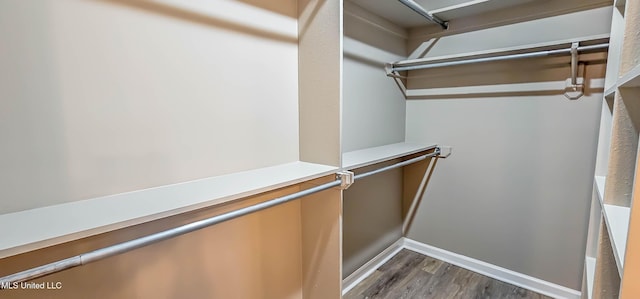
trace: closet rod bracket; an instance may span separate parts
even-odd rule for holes
[[[340,180],[341,184],[340,185],[340,189],[343,190],[347,189],[353,184],[355,180],[355,176],[353,172],[349,171],[342,171],[336,173],[336,180]]]
[[[571,46],[571,76],[571,84],[575,87],[578,85],[577,81],[578,73],[578,51],[579,43],[577,42],[573,42]]]
[[[571,59],[571,76],[569,84],[565,91],[564,95],[567,99],[572,100],[576,100],[580,98],[584,95],[583,90],[584,86],[584,82],[578,82],[579,72],[579,59],[578,55],[579,47],[579,42],[573,42],[570,49]]]
[[[436,153],[438,158],[446,158],[450,156],[452,152],[452,147],[450,146],[439,146],[435,148],[435,153]]]
[[[390,63],[386,63],[385,66],[385,71],[386,75],[391,77],[394,73],[393,66],[394,65]]]

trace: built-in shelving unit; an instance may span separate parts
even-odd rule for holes
[[[301,162],[294,162],[285,164],[165,186],[45,207],[0,215],[0,227],[12,227],[12,233],[7,235],[0,240],[0,258],[6,257],[106,232],[208,207],[212,207],[283,187],[315,179],[335,172],[337,167]]]
[[[584,286],[589,298],[637,298],[640,294],[639,289],[632,287],[640,278],[633,269],[640,267],[635,259],[629,260],[630,247],[640,231],[638,224],[633,222],[633,202],[637,192],[638,164],[638,142],[640,118],[640,107],[637,103],[640,98],[640,65],[638,57],[640,53],[640,1],[636,0],[614,1],[610,46],[606,78],[594,183],[594,192],[585,263]]]
[[[19,55],[28,64],[64,66],[48,84],[63,97],[64,111],[44,113],[54,124],[64,123],[52,138],[17,148],[26,153],[37,146],[56,153],[49,159],[66,167],[80,179],[60,188],[106,183],[86,175],[109,172],[111,163],[123,168],[112,176],[116,182],[138,162],[140,170],[164,162],[168,181],[100,193],[80,192],[73,202],[45,205],[0,215],[0,226],[7,231],[0,240],[0,277],[109,246],[277,198],[335,180],[334,174],[341,169],[361,171],[436,150],[436,144],[403,143],[411,126],[408,102],[401,100],[404,96],[479,94],[515,90],[522,92],[565,89],[565,81],[515,82],[486,89],[474,85],[412,90],[404,94],[395,94],[395,83],[385,77],[378,62],[406,54],[414,32],[359,9],[343,14],[350,4],[342,1],[315,1],[259,2],[155,0],[140,4],[123,1],[51,1],[34,15],[27,8],[6,23],[17,28],[38,18],[51,20],[56,34],[36,30],[40,39],[20,32],[26,42],[37,40],[49,41],[35,57]],[[355,258],[367,259],[405,235],[424,195],[437,158],[431,158],[365,179],[345,190],[336,187],[112,257],[107,260],[59,272],[35,282],[53,281],[65,284],[54,296],[82,299],[95,292],[109,298],[178,296],[182,297],[340,299],[346,239]],[[639,139],[632,129],[635,118],[633,107],[623,106],[622,98],[637,96],[638,66],[616,68],[603,108],[601,165],[596,172],[592,248],[585,260],[586,278],[590,296],[596,297],[598,277],[609,277],[598,269],[612,269],[623,277],[627,237],[634,229],[625,230],[632,218],[629,168],[608,172],[631,158]],[[483,57],[570,46],[571,42],[601,43],[609,38],[608,33],[541,43],[428,58],[431,62]],[[617,1],[620,24],[624,24],[624,10],[637,11],[638,0]],[[98,166],[73,169],[85,161],[59,159],[81,156],[87,148]],[[149,135],[148,146],[129,153],[130,142]],[[619,267],[602,262],[597,251],[609,253]],[[635,47],[630,51],[616,51],[616,62],[639,52]],[[188,169],[196,164],[219,172],[203,174]],[[123,81],[113,82],[86,73],[112,74]],[[105,133],[117,135],[119,130],[132,133],[123,139],[108,140]],[[157,123],[140,115],[154,114],[171,122]],[[118,113],[86,113],[101,110],[98,100]],[[478,27],[496,27],[491,13]],[[219,146],[202,147],[199,140],[220,140]],[[35,140],[39,135],[15,126],[20,134]],[[183,62],[186,57],[196,57],[177,68],[159,62]],[[190,130],[213,120],[220,121],[206,130]],[[32,82],[40,69],[23,71]],[[190,155],[193,148],[203,149],[201,155],[214,161]],[[172,161],[164,155],[174,150],[181,160]],[[172,81],[176,89],[152,89]],[[28,112],[16,118],[44,120]],[[88,120],[98,114],[104,122],[91,125]],[[616,45],[631,44],[620,33]],[[185,179],[171,176],[180,172],[194,175]],[[154,56],[147,49],[169,49]],[[127,25],[109,27],[114,18]],[[174,139],[161,137],[176,128]],[[528,13],[509,22],[531,19]],[[47,190],[30,180],[27,186]],[[123,73],[146,80],[131,81]],[[364,80],[346,84],[344,78]],[[267,131],[254,130],[274,123]],[[11,298],[29,298],[28,292]],[[218,68],[206,67],[214,59]],[[132,105],[121,108],[116,100]],[[203,103],[188,102],[195,96]],[[154,101],[165,106],[148,107]],[[234,167],[221,167],[226,160]],[[198,41],[197,47],[183,41]],[[26,178],[37,173],[28,169]],[[50,107],[35,105],[44,112]],[[89,65],[88,60],[106,64]],[[18,44],[18,50],[32,44]]]
[[[637,66],[619,78],[619,88],[636,88],[640,87],[640,66]]]
[[[606,178],[602,176],[596,176],[595,179],[598,201],[601,206],[602,215],[605,221],[612,244],[612,248],[613,252],[619,272],[622,274],[624,262],[624,257],[626,246],[630,212],[630,208],[622,206],[607,204],[604,203],[603,198],[606,182]],[[588,260],[591,257],[587,257]]]

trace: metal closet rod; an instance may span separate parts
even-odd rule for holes
[[[254,205],[191,223],[136,239],[117,244],[69,258],[30,269],[0,278],[0,289],[9,284],[22,282],[41,277],[75,267],[83,265],[120,254],[165,240],[185,234],[242,216],[272,207],[308,195],[338,186],[340,185],[341,181],[337,180],[331,182]]]
[[[415,12],[419,14],[430,21],[438,24],[444,29],[448,29],[448,22],[442,20],[435,16],[430,13],[417,3],[412,0],[399,0],[399,3],[400,2]]]
[[[0,290],[7,286],[11,287],[13,283],[18,283],[27,281],[100,260],[117,255],[165,240],[182,235],[217,224],[278,205],[312,194],[342,185],[341,181],[337,180],[254,205],[191,223],[136,239],[124,242],[54,262],[6,276],[0,278]],[[434,152],[415,158],[354,176],[354,180],[420,161],[439,154],[440,150],[437,147]]]
[[[436,156],[440,154],[440,148],[436,147],[432,153],[427,154],[414,158],[381,168],[367,172],[359,174],[354,176],[354,180],[356,180],[370,176],[379,173],[411,164],[424,160],[427,158]]]
[[[416,70],[460,65],[476,63],[498,61],[517,59],[540,57],[552,55],[571,53],[572,49],[570,48],[562,49],[550,50],[526,53],[506,55],[472,59],[453,61],[422,64],[414,64],[421,62],[418,60],[407,62],[402,62],[392,63],[389,71],[394,72]],[[608,48],[609,44],[607,43],[593,45],[581,46],[576,49],[579,51],[583,51]],[[403,64],[412,64],[410,65],[403,66]]]

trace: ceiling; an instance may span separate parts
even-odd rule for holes
[[[438,0],[413,0],[417,3],[437,17],[443,20],[448,20],[476,15],[491,11],[541,0]],[[396,0],[346,0],[356,4],[404,28],[423,26],[431,23]]]

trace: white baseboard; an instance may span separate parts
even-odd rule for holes
[[[533,277],[478,260],[421,243],[407,238],[403,238],[404,242],[402,247],[417,252],[449,263],[486,276],[517,286],[542,294],[555,298],[564,299],[577,299],[581,298],[581,292],[559,285]]]
[[[347,277],[343,281],[342,286],[343,284],[342,294],[345,294],[359,283],[372,274],[375,270],[381,266],[391,258],[396,255],[399,251],[403,249],[404,242],[404,238],[400,238],[399,240],[394,243],[370,260]]]

